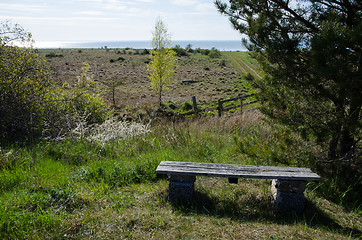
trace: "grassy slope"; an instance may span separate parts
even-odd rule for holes
[[[258,114],[249,112],[242,117],[235,115],[231,117],[215,118],[173,124],[165,122],[155,123],[152,133],[146,136],[110,143],[103,148],[94,143],[83,140],[52,143],[39,143],[32,147],[24,147],[2,150],[1,161],[3,169],[0,174],[0,238],[21,238],[32,239],[45,238],[118,239],[123,238],[146,239],[152,238],[161,239],[185,238],[210,239],[345,239],[361,235],[362,225],[360,216],[356,211],[349,212],[337,205],[325,199],[315,190],[318,185],[309,183],[306,195],[308,201],[306,210],[303,216],[277,216],[272,210],[269,180],[241,180],[238,185],[229,185],[226,179],[212,178],[198,178],[195,187],[195,204],[191,206],[173,204],[167,200],[167,181],[155,179],[155,169],[161,160],[216,162],[241,164],[288,165],[301,166],[312,160],[308,143],[304,143],[296,136],[281,129],[272,128],[260,122]],[[294,150],[298,145],[299,151]]]
[[[164,122],[153,122],[152,132],[146,136],[110,143],[102,147],[84,140],[74,140],[36,144],[32,146],[2,146],[0,154],[0,238],[38,239],[42,238],[57,239],[151,239],[183,239],[187,238],[202,239],[343,239],[358,238],[362,232],[361,214],[358,209],[349,211],[327,199],[318,191],[325,182],[320,185],[312,183],[308,185],[306,196],[308,201],[306,210],[302,216],[277,216],[272,210],[270,191],[270,180],[241,180],[238,185],[229,185],[226,179],[210,178],[198,178],[195,187],[195,204],[191,206],[184,206],[167,202],[167,181],[155,179],[155,169],[161,160],[216,162],[226,163],[304,166],[312,166],[319,149],[313,148],[294,134],[278,126],[271,127],[260,120],[259,113],[248,112],[242,116],[236,114],[219,118],[210,117],[206,119],[190,120],[178,123]],[[190,60],[186,59],[183,63],[186,71],[199,72],[188,66]],[[206,63],[203,56],[195,56],[194,61],[201,60],[199,67]],[[109,53],[104,51],[98,58],[109,58]],[[94,62],[93,66],[105,64]],[[81,53],[74,50],[74,56]]]
[[[224,52],[223,54],[231,61],[237,71],[242,74],[248,74],[248,73],[255,77],[260,78],[262,78],[263,74],[261,69],[259,67],[255,59],[252,59],[247,52]]]

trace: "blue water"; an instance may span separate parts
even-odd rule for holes
[[[112,48],[122,48],[145,49],[151,49],[151,41],[98,41],[96,42],[49,42],[42,44],[41,42],[34,44],[40,48],[105,48],[103,47]],[[189,43],[193,49],[198,48],[204,49],[208,49],[215,48],[222,51],[246,51],[246,49],[240,41],[236,40],[177,40],[172,41],[172,46],[179,45],[184,49]]]

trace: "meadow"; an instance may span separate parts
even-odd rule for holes
[[[341,181],[327,174],[336,175],[340,174],[323,161],[325,154],[323,147],[303,139],[296,133],[267,119],[256,109],[247,109],[242,114],[238,111],[227,113],[220,117],[211,113],[195,117],[177,117],[179,113],[192,96],[196,96],[201,106],[210,106],[219,99],[252,92],[252,88],[245,78],[248,74],[255,78],[263,74],[246,53],[224,52],[220,58],[213,58],[200,54],[179,57],[176,81],[170,85],[164,97],[166,115],[158,114],[157,95],[151,89],[146,70],[148,55],[134,49],[41,49],[38,53],[46,59],[57,82],[71,84],[77,81],[84,61],[89,62],[90,68],[87,72],[96,83],[96,88],[111,106],[111,96],[101,81],[111,81],[125,77],[124,84],[117,87],[115,112],[123,121],[110,120],[99,126],[86,126],[80,121],[78,127],[68,134],[57,138],[23,143],[2,143],[0,150],[0,238],[7,239],[239,239],[360,239],[362,235],[362,210],[349,194],[348,186],[341,186]],[[310,167],[324,178],[320,183],[308,183],[306,194],[307,203],[303,215],[290,214],[280,215],[275,213],[272,206],[269,180],[242,180],[236,185],[229,184],[226,179],[198,177],[195,186],[195,203],[191,205],[170,202],[167,198],[168,184],[167,179],[158,179],[155,174],[156,167],[162,160],[179,161]],[[191,85],[182,84],[182,80],[195,80]]]

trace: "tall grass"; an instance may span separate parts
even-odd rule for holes
[[[105,237],[101,233],[109,233],[108,237],[119,238],[129,238],[131,234],[147,239],[149,231],[159,232],[176,231],[173,224],[180,224],[180,232],[188,231],[186,217],[176,215],[184,208],[171,205],[166,201],[167,191],[166,182],[157,180],[155,170],[161,160],[274,165],[313,166],[315,150],[297,136],[279,126],[271,126],[263,121],[262,116],[256,112],[248,112],[243,115],[224,116],[223,118],[211,117],[207,119],[190,119],[182,122],[156,121],[147,126],[122,123],[125,128],[139,126],[138,130],[129,131],[125,134],[118,134],[106,129],[94,131],[88,129],[83,137],[69,137],[60,141],[44,141],[30,147],[12,146],[2,147],[0,155],[0,238],[7,239],[72,238],[87,238],[96,233],[99,238]],[[187,210],[186,214],[209,216],[218,215],[239,218],[241,213],[263,219],[273,217],[269,207],[268,182],[247,182],[246,186],[238,189],[221,186],[215,190],[211,187],[221,183],[208,179],[205,184],[199,184],[196,197],[205,204],[193,210]],[[92,134],[111,134],[116,137],[91,138]],[[218,220],[205,220],[210,230]],[[113,121],[109,123],[109,129],[117,129],[119,123]],[[118,228],[111,223],[115,221],[123,225]],[[140,227],[142,231],[137,233],[132,230]],[[245,206],[244,210],[240,210],[239,204]],[[204,236],[196,234],[195,239]],[[115,232],[110,229],[122,229]]]

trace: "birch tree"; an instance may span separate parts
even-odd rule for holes
[[[167,85],[175,79],[175,75],[176,59],[175,57],[176,53],[170,49],[171,43],[171,38],[168,32],[167,27],[160,17],[156,22],[154,31],[152,32],[153,36],[152,43],[152,48],[153,48],[150,52],[150,57],[151,61],[147,67],[149,74],[149,78],[151,82],[152,89],[158,93],[160,107],[162,103],[162,98],[163,90],[165,90]]]

